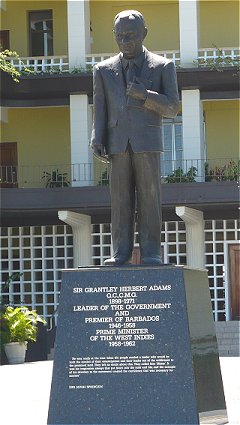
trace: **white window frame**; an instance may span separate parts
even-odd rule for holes
[[[183,143],[182,120],[182,115],[178,115],[177,117],[172,119],[167,118],[163,118],[162,127],[163,152],[161,158],[161,167],[162,177],[165,177],[172,173],[174,170],[178,168],[178,161],[182,161],[183,159]],[[164,127],[168,125],[171,125],[171,132],[172,138],[171,143],[171,158],[170,160],[166,160],[165,155],[166,157],[166,152],[169,152],[170,150],[166,150],[165,146],[164,133]],[[181,126],[181,149],[177,149],[176,146],[176,127],[177,125]],[[181,159],[177,159],[177,151],[181,152]],[[171,167],[169,167],[169,162],[171,162]],[[169,171],[165,172],[166,168]]]

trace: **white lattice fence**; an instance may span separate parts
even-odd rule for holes
[[[61,269],[73,267],[73,240],[71,226],[34,226],[1,228],[1,294],[6,303],[17,305],[23,304],[35,309],[46,318],[51,317],[58,305],[61,280]],[[214,317],[216,321],[229,319],[228,245],[239,241],[238,220],[207,220],[205,224],[205,242],[206,266],[209,272],[209,279]],[[186,235],[184,222],[179,221],[163,222],[162,235],[162,252],[165,263],[182,265],[186,264]],[[94,224],[92,228],[92,240],[93,264],[102,265],[104,260],[111,255],[111,241],[110,224]],[[20,277],[10,283],[8,288],[5,284],[6,280],[14,273],[21,273]],[[136,231],[135,246],[138,247],[138,235]]]
[[[164,222],[162,229],[162,251],[165,264],[166,263],[179,264],[186,265],[186,237],[185,226],[183,222]],[[110,224],[99,224],[93,226],[92,240],[93,252],[93,263],[96,265],[103,265],[104,260],[109,257],[112,253],[111,244],[111,233]],[[135,232],[135,246],[138,247],[138,234],[139,233]]]
[[[41,314],[45,317],[50,317],[56,309],[58,305],[61,279],[61,269],[73,266],[73,245],[72,232],[70,226],[34,226],[28,227],[1,228],[1,270],[2,296],[7,298],[8,302],[14,305],[25,305],[37,310]],[[5,286],[5,283],[10,275],[20,273],[20,276]]]

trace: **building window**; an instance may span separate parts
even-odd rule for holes
[[[162,176],[167,176],[173,172],[173,171],[182,166],[183,152],[182,129],[182,116],[178,116],[174,119],[164,119],[162,129],[163,135],[162,133],[163,139],[163,147],[164,151],[161,157],[161,170]]]
[[[29,21],[30,53],[31,56],[53,56],[53,25],[52,10],[42,10],[40,11],[29,12]]]

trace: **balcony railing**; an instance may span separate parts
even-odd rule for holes
[[[25,67],[29,69],[35,73],[53,73],[55,72],[60,73],[65,72],[69,72],[69,64],[67,56],[39,56],[35,57],[29,57],[13,58],[9,58],[9,60],[14,67],[21,72],[23,71]]]
[[[220,65],[224,67],[225,66],[235,66],[239,64],[240,55],[240,51],[239,47],[224,47],[222,48],[215,47],[211,48],[207,48],[201,49],[198,52],[198,62],[200,66],[207,66],[215,62]]]
[[[97,54],[90,54],[86,56],[86,65],[90,65],[94,66],[97,63],[101,61],[109,58],[114,55],[116,55],[116,53],[101,53]],[[155,51],[154,53],[165,57],[171,60],[175,63],[176,67],[180,65],[180,51],[178,50],[171,50],[167,51]]]
[[[26,67],[35,73],[58,73],[69,72],[69,60],[67,56],[40,56],[37,57],[9,58],[9,60],[15,68],[21,72]],[[208,61],[211,60],[213,61],[219,59],[229,59],[224,61],[223,62],[222,66],[234,66],[240,57],[240,52],[238,47],[215,47],[211,48],[204,48],[199,50],[197,60],[194,62],[198,62],[200,66],[208,66]],[[90,71],[95,64],[112,56],[117,53],[99,53],[97,54],[90,54],[86,55],[85,69]],[[164,57],[172,60],[178,68],[180,65],[180,50],[170,50],[168,51],[155,51],[155,53]],[[79,72],[84,70],[84,67],[78,70]],[[73,72],[77,72],[76,68]],[[202,60],[203,64],[200,64]]]
[[[49,188],[91,186],[99,186],[108,185],[109,181],[109,165],[100,162],[95,164],[85,163],[68,165],[64,164],[40,166],[0,166],[0,186],[4,188]],[[217,159],[206,161],[195,159],[187,159],[189,160],[162,161],[161,171],[163,183],[187,183],[217,181],[217,182],[226,181],[238,181],[240,174],[240,161],[232,159]]]

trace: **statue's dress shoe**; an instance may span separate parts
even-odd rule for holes
[[[114,256],[104,261],[104,265],[111,266],[116,266],[126,264],[130,263],[129,262],[129,257],[119,255],[119,256],[114,257]]]
[[[157,256],[142,257],[141,260],[141,264],[146,265],[162,265],[162,262],[160,257],[156,255]]]

